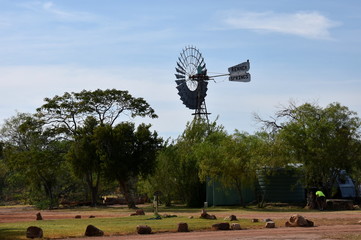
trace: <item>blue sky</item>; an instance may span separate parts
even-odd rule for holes
[[[340,1],[336,0],[251,0],[247,1],[231,0],[218,1],[206,0],[191,1],[187,0],[179,1],[64,0],[42,1],[0,0],[0,120],[6,119],[20,112],[32,112],[43,103],[44,98],[82,90],[109,89],[114,88],[129,91],[133,96],[145,98],[160,116],[157,120],[137,119],[136,122],[150,122],[161,136],[174,138],[181,134],[187,122],[192,120],[192,112],[183,105],[177,94],[174,72],[177,59],[182,49],[189,45],[196,46],[202,53],[207,65],[208,73],[227,73],[228,67],[250,59],[252,81],[248,83],[229,82],[225,76],[209,83],[206,101],[211,121],[219,116],[218,123],[223,125],[231,133],[236,129],[253,133],[261,127],[253,120],[253,112],[267,118],[291,100],[299,104],[306,102],[316,102],[323,107],[332,102],[338,102],[361,114],[361,2],[357,0]],[[130,120],[125,116],[120,120]]]

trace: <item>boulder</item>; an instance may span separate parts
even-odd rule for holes
[[[152,231],[151,227],[150,227],[146,225],[138,225],[136,228],[137,233],[140,234],[150,234]]]
[[[94,215],[90,215],[89,218],[95,218],[95,216]]]
[[[75,218],[77,219],[81,219],[81,215],[76,215]]]
[[[145,213],[143,209],[137,209],[136,212],[137,215],[145,215]]]
[[[92,225],[88,225],[85,232],[85,236],[103,236],[104,234],[105,233],[101,230]]]
[[[313,227],[314,225],[315,224],[311,221],[307,219],[300,215],[296,214],[290,217],[289,222],[288,220],[285,224],[286,227]]]
[[[241,227],[239,223],[232,223],[230,228],[232,229],[230,230],[241,230]]]
[[[238,221],[237,217],[234,215],[230,215],[229,217],[225,217],[224,220],[233,221]]]
[[[135,213],[131,213],[130,216],[145,215],[145,213],[143,209],[137,209]]]
[[[227,223],[221,223],[213,224],[212,226],[212,230],[217,230],[215,231],[220,230],[228,230],[230,229],[230,225],[227,221]]]
[[[178,232],[189,232],[188,225],[189,224],[185,223],[181,222],[183,223],[178,223],[177,233]]]
[[[207,219],[216,220],[217,219],[215,215],[211,215],[206,212],[205,209],[203,209],[201,214],[200,218]]]
[[[40,212],[39,211],[36,215],[36,220],[43,220],[43,218]]]
[[[252,223],[259,222],[259,219],[254,218],[253,220],[252,218],[252,222],[254,222]]]
[[[266,228],[275,228],[275,223],[272,221],[267,221],[265,225]]]
[[[37,238],[43,238],[43,230],[40,228],[35,226],[31,226],[27,228],[26,235],[27,238],[32,238],[30,239]]]

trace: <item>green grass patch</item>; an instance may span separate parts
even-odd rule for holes
[[[201,211],[199,208],[187,208],[181,205],[169,207],[160,206],[159,211],[160,215],[166,214],[174,214],[178,217],[163,218],[159,220],[154,220],[153,209],[152,205],[145,205],[140,207],[145,210],[146,215],[140,216],[129,216],[130,212],[134,214],[135,210],[129,210],[126,206],[106,207],[99,207],[95,208],[85,207],[53,210],[51,211],[58,212],[80,214],[81,216],[90,215],[97,216],[94,218],[83,218],[79,219],[71,218],[51,220],[45,218],[41,221],[32,221],[12,223],[0,223],[0,239],[8,240],[21,239],[26,239],[26,229],[30,226],[36,226],[43,229],[45,239],[83,237],[87,226],[91,224],[104,231],[105,235],[109,236],[114,235],[119,235],[136,234],[136,225],[147,225],[151,227],[153,232],[175,232],[177,229],[177,224],[181,222],[187,222],[191,231],[210,230],[212,224],[226,221],[217,214],[229,215],[233,214],[237,216],[239,220],[234,222],[241,224],[242,229],[257,228],[263,228],[265,223],[261,221],[257,223],[253,223],[248,219],[242,219],[240,216],[245,213],[258,212],[290,212],[291,215],[295,212],[311,212],[314,210],[306,210],[301,207],[284,205],[270,206],[260,209],[252,206],[247,208],[237,207],[211,207],[206,210],[211,214],[215,214],[218,218],[217,220],[208,220],[199,218]],[[283,226],[286,219],[278,219],[275,221],[277,226]],[[100,214],[108,217],[98,217]],[[23,212],[28,210],[27,206]],[[127,216],[121,218],[119,215]],[[192,215],[194,218],[187,218]]]
[[[61,238],[71,238],[84,236],[86,227],[91,224],[102,230],[107,236],[116,235],[120,235],[135,234],[137,225],[147,225],[151,227],[153,232],[176,232],[178,223],[183,222],[188,223],[189,229],[190,231],[201,230],[209,230],[212,224],[225,221],[223,219],[211,220],[201,219],[197,217],[190,219],[188,217],[184,216],[165,218],[158,220],[151,219],[154,215],[144,215],[142,216],[121,217],[111,218],[74,219],[48,220],[13,223],[4,223],[0,224],[0,239],[8,240],[21,239],[26,239],[26,229],[30,226],[36,226],[43,229],[44,237],[46,239]],[[233,221],[241,224],[242,228],[247,228],[251,225],[254,227],[258,226],[260,227],[264,225],[264,223],[251,223],[249,219],[239,219],[239,221]]]

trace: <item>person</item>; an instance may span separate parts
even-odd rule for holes
[[[316,194],[316,199],[319,210],[321,210],[321,212],[324,208],[326,204],[326,198],[324,194],[321,190],[317,190],[319,191],[316,191],[315,196]]]

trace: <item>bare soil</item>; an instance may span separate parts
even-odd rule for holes
[[[290,216],[297,213],[283,212],[253,212],[238,214],[236,218],[248,219],[252,219],[256,218],[260,220],[270,218],[276,222],[276,228],[271,229],[267,228],[256,229],[244,229],[237,231],[193,231],[186,233],[176,233],[172,232],[166,233],[156,233],[148,235],[131,235],[84,238],[74,238],[77,240],[96,240],[135,239],[166,240],[211,239],[227,240],[244,239],[355,239],[361,239],[361,224],[357,222],[361,219],[361,210],[355,210],[351,211],[324,211],[320,212],[316,211],[298,213],[315,223],[315,227],[309,227],[305,228],[297,227],[284,227],[284,223],[288,220]],[[39,211],[29,207],[2,207],[0,210],[0,223],[24,221],[31,221],[35,219],[36,215]],[[50,211],[40,211],[44,219],[59,219],[74,218],[75,215],[80,215],[85,218],[94,214],[92,211],[68,211],[52,210]],[[100,218],[128,216],[127,212],[122,213],[109,211],[105,212],[96,212],[96,217]],[[218,222],[222,222],[223,218],[230,215],[230,212],[216,212]],[[181,213],[174,213],[180,215],[197,217],[197,214]]]

